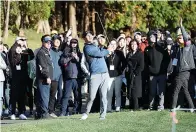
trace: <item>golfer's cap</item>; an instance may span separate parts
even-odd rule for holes
[[[85,31],[82,36],[84,38],[88,35],[92,35],[93,37],[93,33],[90,31]]]

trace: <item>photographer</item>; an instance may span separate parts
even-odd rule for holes
[[[22,37],[17,37],[15,44],[12,46],[10,50],[8,55],[11,67],[12,73],[11,93],[11,100],[12,112],[11,119],[14,120],[16,119],[15,115],[16,109],[16,102],[18,102],[18,106],[19,114],[20,112],[19,118],[23,120],[27,119],[28,118],[24,115],[25,111],[25,96],[27,85],[28,72],[27,69],[27,63],[30,53],[28,49],[27,50],[26,38]],[[34,57],[30,57],[31,60]]]
[[[79,112],[78,105],[79,99],[78,86],[77,77],[78,79],[79,70],[80,66],[81,54],[79,50],[78,40],[77,39],[73,39],[70,41],[70,45],[69,49],[65,50],[60,59],[60,65],[62,66],[64,78],[64,88],[62,100],[62,110],[60,116],[64,116],[68,113],[66,113],[68,105],[68,101],[71,95],[73,89],[74,97],[74,108],[73,112],[75,113]]]

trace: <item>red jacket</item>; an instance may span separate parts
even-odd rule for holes
[[[139,50],[140,48],[141,52],[145,52],[144,51],[147,46],[149,46],[148,41],[146,39],[145,41],[140,43],[139,46]]]

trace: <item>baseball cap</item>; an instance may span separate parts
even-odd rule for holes
[[[134,32],[134,36],[138,35],[142,35],[141,32],[137,31],[138,32]]]
[[[53,41],[57,39],[59,39],[61,42],[61,39],[59,35],[54,35],[52,38]]]
[[[17,37],[15,40],[15,41],[22,40],[22,41],[27,40],[25,37]]]
[[[78,40],[74,38],[72,39],[71,39],[70,43],[78,43]]]
[[[52,41],[50,36],[47,36],[43,38],[42,41],[43,42],[47,43],[48,41]]]
[[[97,39],[104,38],[106,37],[102,34],[98,34],[100,35],[97,35]]]

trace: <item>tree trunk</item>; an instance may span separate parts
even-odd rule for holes
[[[37,25],[38,25],[37,32],[38,33],[50,34],[50,30],[49,21],[47,20],[40,20]]]
[[[44,34],[50,34],[50,30],[49,21],[48,20],[44,20]]]
[[[63,25],[64,31],[67,31],[68,29],[68,13],[69,15],[68,10],[68,2],[64,1],[65,2],[64,5],[64,12],[63,10],[64,14],[64,15],[63,19],[64,17],[63,21]]]
[[[3,33],[3,36],[4,40],[7,40],[8,36],[8,31],[9,21],[10,7],[10,0],[6,1],[8,2],[7,7],[6,17],[5,21],[5,25]]]
[[[72,37],[77,38],[77,31],[76,26],[77,28],[76,21],[76,3],[74,1],[70,1],[69,4],[69,27],[73,28],[72,29]]]
[[[96,34],[95,21],[95,8],[93,6],[92,13],[92,29],[95,36]]]
[[[17,17],[17,18],[15,22],[17,29],[21,28],[20,27],[21,17],[20,13]]]
[[[85,0],[84,8],[85,12],[84,13],[85,17],[84,26],[84,30],[87,31],[89,30],[89,7],[88,9],[89,1],[87,0]]]
[[[82,34],[85,30],[84,25],[85,27],[85,20],[84,22],[85,16],[85,10],[84,12],[85,7],[85,3],[83,3],[82,17],[81,20],[81,32]]]
[[[57,28],[56,26],[57,30],[62,31],[63,30],[62,19],[62,10],[61,12],[62,1],[55,1],[55,10],[56,20],[56,24]]]

